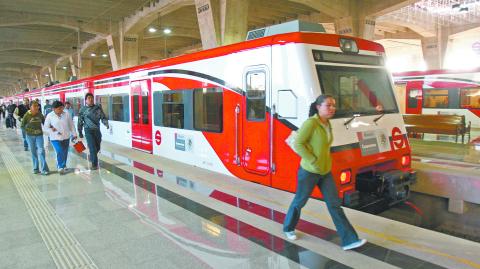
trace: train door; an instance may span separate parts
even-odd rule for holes
[[[152,116],[151,101],[151,80],[149,79],[133,81],[130,83],[131,93],[131,107],[132,131],[132,148],[133,148],[151,153],[153,148],[152,141],[152,121],[151,114]]]
[[[408,114],[422,114],[423,97],[423,93],[422,89],[423,85],[423,82],[419,81],[415,81],[413,82],[408,82],[406,88],[406,106],[405,113]]]
[[[261,175],[267,175],[270,171],[270,121],[269,114],[267,110],[267,100],[269,100],[270,92],[269,73],[265,67],[256,67],[248,70],[244,76],[246,95],[243,112],[243,132],[242,136],[243,142],[242,156],[244,169],[249,172]],[[263,184],[270,184],[269,180]]]

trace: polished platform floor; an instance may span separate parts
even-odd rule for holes
[[[71,169],[67,175],[56,174],[53,149],[48,152],[48,161],[52,174],[45,176],[31,174],[30,153],[23,151],[19,131],[0,129],[0,268],[369,268],[480,268],[480,244],[353,210],[345,209],[347,215],[361,236],[370,240],[367,245],[355,251],[342,251],[336,234],[323,202],[311,199],[304,210],[298,228],[299,240],[291,242],[284,238],[281,225],[292,194],[210,172],[108,143],[103,144],[100,170],[88,171],[86,157],[70,153],[68,165]]]

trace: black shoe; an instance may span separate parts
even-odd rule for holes
[[[28,151],[28,148],[24,148],[25,151]]]

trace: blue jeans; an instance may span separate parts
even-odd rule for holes
[[[28,144],[26,136],[26,132],[24,128],[21,128],[22,134],[23,139],[24,147],[27,151],[28,148]]]
[[[344,246],[352,243],[358,241],[358,235],[346,217],[341,206],[341,199],[339,198],[337,189],[331,173],[330,172],[325,175],[322,175],[309,172],[300,167],[298,171],[298,180],[296,193],[287,213],[283,226],[284,233],[285,232],[294,230],[300,218],[301,210],[305,205],[311,194],[315,186],[319,187],[322,193],[328,209],[337,230],[337,232],[341,238],[342,244]]]
[[[99,129],[85,129],[85,137],[87,141],[87,145],[89,149],[90,154],[89,155],[90,161],[92,164],[92,166],[98,166],[98,159],[97,155],[100,150],[100,148],[102,137],[101,133]]]
[[[44,143],[43,135],[39,135],[35,136],[26,135],[27,142],[29,146],[31,153],[32,157],[33,169],[35,171],[39,171],[39,157],[40,159],[41,172],[48,172],[49,170],[48,166],[46,162],[45,154]]]
[[[65,139],[67,140],[52,140],[51,142],[56,152],[57,166],[58,169],[65,168],[67,160],[69,143],[69,139]]]

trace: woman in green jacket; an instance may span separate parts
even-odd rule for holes
[[[296,240],[295,228],[300,218],[301,210],[305,205],[311,194],[315,186],[319,187],[322,193],[332,219],[341,238],[343,251],[359,247],[366,243],[366,239],[359,239],[357,234],[345,215],[341,206],[341,200],[338,195],[338,191],[331,173],[332,162],[330,149],[333,139],[332,129],[329,121],[334,115],[336,110],[335,103],[335,99],[329,95],[320,95],[315,102],[311,104],[309,114],[310,118],[306,120],[298,131],[294,144],[295,150],[301,157],[300,167],[298,171],[297,186],[297,190],[286,216],[283,227],[284,232],[288,239],[292,240]]]
[[[44,143],[42,125],[45,119],[42,113],[40,112],[39,103],[34,101],[31,105],[31,107],[29,111],[25,113],[24,117],[22,118],[21,127],[25,130],[27,143],[32,155],[33,171],[34,175],[40,173],[39,165],[40,163],[41,171],[42,175],[48,175],[49,171],[48,164],[47,166],[45,155]]]

